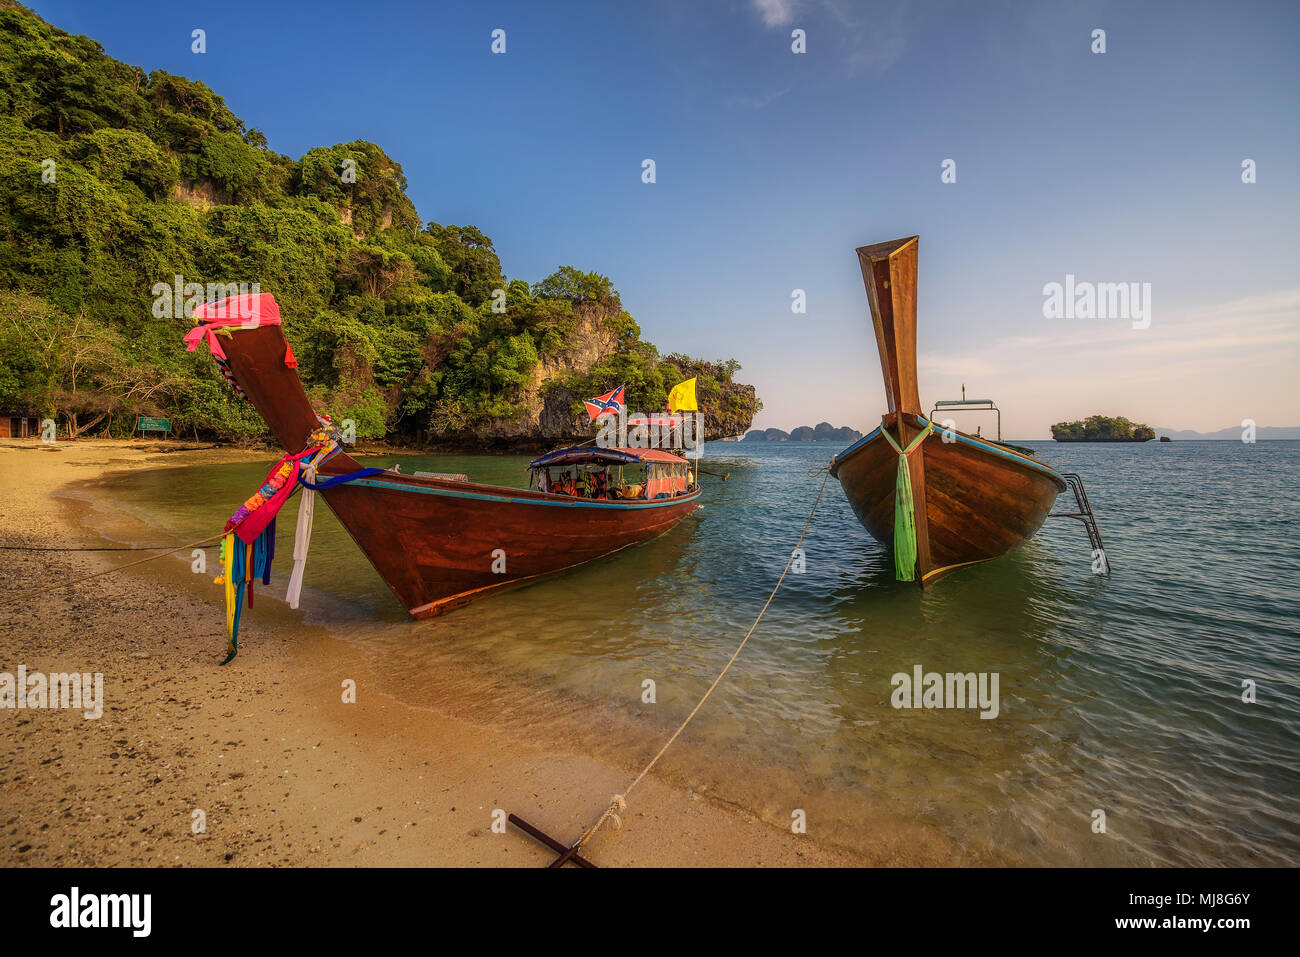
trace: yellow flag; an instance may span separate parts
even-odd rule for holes
[[[696,377],[693,377],[673,387],[668,396],[667,408],[669,412],[686,411],[698,411],[696,392]]]

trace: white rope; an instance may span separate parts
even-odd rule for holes
[[[293,566],[286,594],[286,598],[290,608],[298,609],[312,529],[316,492],[308,488],[303,488],[301,495],[294,541]],[[309,463],[305,468],[305,481],[315,484],[316,478],[314,465]]]
[[[825,473],[814,502],[796,543],[777,581],[748,631],[726,663],[695,706],[656,754],[644,767],[625,791],[612,797],[611,802],[600,818],[579,837],[574,846],[581,848],[586,845],[607,820],[614,820],[616,829],[623,823],[617,812],[627,810],[626,797],[648,774],[686,728],[721,682],[754,633],[779,590],[805,538],[818,507],[829,477],[829,467],[824,467],[815,471]],[[810,469],[810,477],[816,473]]]

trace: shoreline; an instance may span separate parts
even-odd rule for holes
[[[10,833],[2,852],[4,865],[254,865],[541,866],[552,854],[511,827],[506,835],[492,833],[492,811],[502,808],[567,841],[601,814],[611,795],[625,789],[640,762],[639,752],[613,762],[563,743],[562,721],[549,728],[511,717],[517,706],[501,698],[488,721],[465,706],[483,704],[472,664],[438,673],[438,707],[412,705],[387,694],[373,656],[278,602],[265,600],[243,621],[240,656],[226,668],[216,666],[223,632],[218,590],[178,560],[160,560],[10,605],[0,637],[0,670],[103,672],[106,700],[97,722],[66,711],[4,711],[1,781]],[[667,781],[656,771],[635,793],[621,830],[603,829],[588,846],[588,856],[606,866],[830,866],[954,861],[939,847],[905,861],[897,844],[869,857],[774,826],[740,806]],[[112,508],[93,488],[117,470],[177,466],[171,454],[109,441],[80,440],[49,447],[0,442],[0,515],[7,544],[86,546],[106,540],[94,527]],[[11,594],[123,563],[113,552],[10,552],[2,580]],[[184,465],[260,460],[260,449],[195,449]],[[339,688],[346,677],[356,681],[356,704],[343,704]],[[196,809],[206,816],[206,832],[191,833]],[[563,712],[574,704],[559,699],[539,709]],[[73,496],[51,493],[80,485]]]
[[[470,439],[421,444],[374,440],[355,443],[346,448],[352,456],[393,455],[479,455],[492,456],[525,455],[533,456],[563,446],[587,441],[591,436],[576,435],[571,437],[542,440]],[[188,453],[213,450],[234,455],[254,455],[264,453],[278,458],[284,452],[270,435],[264,439],[170,438],[83,436],[75,439],[59,438],[57,445],[88,445],[123,448],[160,454]],[[0,439],[0,442],[12,442],[12,447],[26,447],[38,439]]]

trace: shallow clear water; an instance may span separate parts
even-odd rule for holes
[[[788,578],[743,655],[659,772],[780,825],[793,808],[807,809],[811,832],[844,846],[894,853],[909,841],[940,847],[937,859],[1070,864],[1300,864],[1300,648],[1300,539],[1297,535],[1299,442],[1066,445],[1030,442],[1052,466],[1083,474],[1114,571],[1092,575],[1085,531],[1071,520],[1053,520],[1023,549],[1005,558],[958,572],[927,592],[894,582],[889,554],[860,527],[832,478],[804,544],[806,571]],[[726,484],[705,476],[705,507],[659,540],[567,575],[473,604],[441,619],[413,623],[327,511],[318,509],[303,604],[309,621],[334,626],[377,656],[387,692],[416,703],[438,703],[440,668],[450,660],[483,668],[487,695],[554,695],[569,701],[574,748],[648,756],[698,699],[749,627],[785,564],[822,481],[807,474],[839,449],[821,445],[712,443],[704,466],[732,474]],[[212,533],[261,480],[267,467],[240,465],[131,473],[111,481],[115,501],[181,541]],[[973,711],[892,708],[892,674],[925,671],[998,673],[1002,707],[991,721]],[[402,470],[466,471],[474,481],[525,485],[524,457],[403,457]],[[280,517],[277,594],[287,580],[295,505]],[[1256,681],[1258,702],[1241,702],[1244,679]],[[656,682],[657,704],[642,703],[644,680]],[[1106,834],[1093,833],[1093,814],[1106,813]]]

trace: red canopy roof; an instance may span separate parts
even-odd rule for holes
[[[665,464],[684,464],[685,460],[682,456],[660,449],[622,448],[604,448],[596,446],[573,446],[552,451],[535,459],[529,464],[529,468],[538,468],[553,465],[576,464],[595,462],[604,462],[616,464],[644,463]]]
[[[682,455],[668,451],[659,449],[618,448],[617,451],[632,455],[644,462],[673,463],[682,464],[685,460]]]

